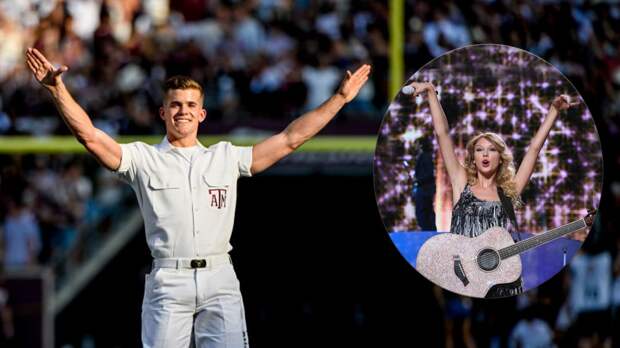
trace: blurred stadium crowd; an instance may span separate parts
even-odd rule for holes
[[[176,74],[190,75],[205,86],[210,133],[227,133],[243,125],[267,128],[276,120],[289,119],[317,106],[336,90],[345,70],[367,61],[373,62],[375,83],[369,84],[349,109],[357,119],[373,118],[376,124],[387,101],[385,78],[379,78],[387,75],[387,9],[385,4],[370,2],[361,5],[346,2],[278,1],[210,1],[67,0],[63,1],[4,1],[0,24],[3,39],[1,44],[3,113],[0,132],[7,134],[62,134],[67,130],[58,119],[50,99],[39,89],[35,90],[23,64],[23,50],[30,46],[40,49],[52,62],[69,66],[72,72],[65,75],[65,82],[99,127],[111,134],[162,134],[163,124],[159,121],[158,110],[161,103],[160,85],[166,77]],[[276,129],[281,128],[281,121],[276,123]]]
[[[322,102],[338,85],[343,71],[366,61],[373,65],[372,80],[336,124],[342,124],[344,133],[374,132],[377,128],[388,101],[388,3],[384,1],[267,0],[244,1],[180,0],[0,0],[0,135],[35,135],[68,134],[47,94],[33,82],[23,66],[23,51],[31,45],[43,51],[53,62],[71,67],[64,79],[80,104],[84,106],[98,127],[111,134],[164,134],[163,125],[156,114],[161,100],[160,83],[171,74],[190,74],[206,87],[209,133],[246,132],[253,129],[279,129],[288,120]],[[620,6],[617,2],[549,1],[486,1],[474,4],[459,2],[406,1],[405,60],[408,77],[429,60],[456,47],[476,43],[501,43],[523,48],[542,57],[561,70],[579,90],[596,120],[605,154],[605,182],[599,220],[581,252],[566,271],[543,286],[511,300],[493,301],[473,301],[437,290],[437,299],[445,313],[446,346],[536,347],[565,346],[594,347],[620,346],[618,335],[620,311],[620,221],[617,213],[620,209],[620,145],[616,140],[620,133]],[[104,219],[124,196],[123,188],[94,162],[77,155],[1,155],[0,200],[3,268],[48,264],[81,242],[81,226],[105,226]],[[7,297],[0,282],[0,308],[7,308]],[[0,337],[10,336],[10,330],[2,329]],[[372,125],[360,130],[358,122]]]

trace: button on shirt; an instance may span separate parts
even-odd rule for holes
[[[237,179],[241,176],[251,176],[252,148],[235,146],[228,142],[220,142],[207,148],[198,142],[199,149],[191,156],[171,145],[165,135],[161,143],[153,146],[142,142],[135,142],[121,145],[122,157],[120,166],[116,172],[121,179],[130,184],[136,194],[138,203],[144,220],[147,243],[154,258],[169,258],[173,257],[186,258],[226,253],[232,249],[229,242],[233,227],[237,189]]]

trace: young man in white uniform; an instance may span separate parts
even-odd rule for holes
[[[50,92],[62,118],[80,143],[105,167],[115,172],[134,189],[143,216],[148,246],[154,259],[152,272],[147,276],[142,311],[142,339],[144,347],[189,347],[192,342],[199,347],[248,347],[243,306],[238,282],[228,255],[236,202],[237,179],[241,176],[250,176],[266,169],[296,149],[322,129],[344,105],[355,97],[368,78],[370,66],[364,65],[352,73],[348,71],[337,93],[317,108],[296,119],[282,132],[266,139],[253,147],[238,147],[224,141],[206,148],[197,141],[198,125],[205,120],[207,113],[203,106],[204,95],[202,87],[190,78],[178,76],[168,80],[164,88],[164,101],[159,113],[166,126],[166,135],[160,144],[153,146],[140,142],[121,144],[94,126],[86,113],[74,100],[62,82],[61,75],[68,69],[65,65],[56,70],[37,49],[27,49],[26,62],[34,77]]]

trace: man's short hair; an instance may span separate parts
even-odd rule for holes
[[[196,81],[189,77],[180,75],[176,75],[169,78],[165,81],[163,88],[164,95],[166,95],[169,90],[173,90],[178,89],[182,90],[187,89],[195,89],[199,91],[202,99],[204,96],[204,92],[202,86]]]

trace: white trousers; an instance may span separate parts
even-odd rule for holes
[[[243,305],[238,281],[231,263],[225,263],[210,267],[193,269],[155,268],[145,278],[145,291],[142,308],[142,341],[145,348],[167,347],[232,348],[244,348],[249,347]]]

